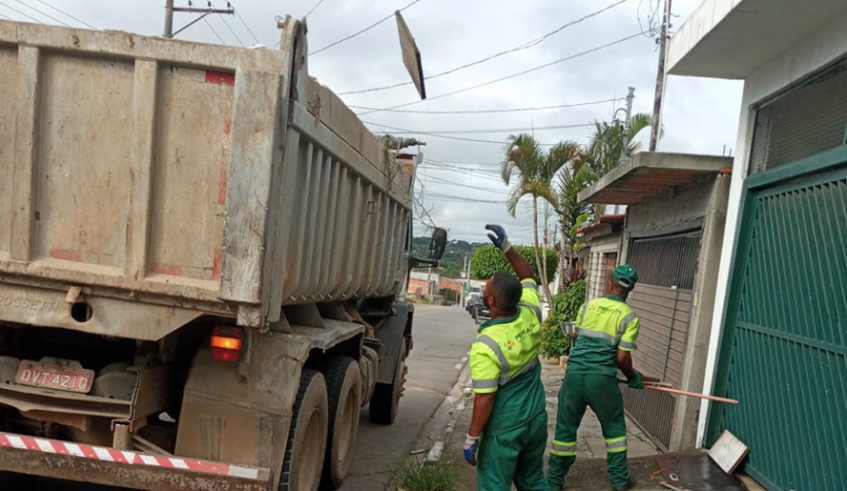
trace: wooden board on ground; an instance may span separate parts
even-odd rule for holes
[[[749,452],[749,448],[726,429],[709,451],[709,455],[726,473],[731,475]]]

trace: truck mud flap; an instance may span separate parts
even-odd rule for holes
[[[0,471],[8,471],[54,478],[137,489],[162,491],[191,490],[216,491],[268,491],[270,486],[270,473],[268,469],[247,467],[215,462],[148,454],[18,435],[0,432]]]

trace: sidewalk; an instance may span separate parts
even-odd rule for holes
[[[610,486],[606,477],[606,452],[600,424],[593,412],[588,408],[578,432],[577,461],[569,472],[565,490],[608,491]],[[456,421],[453,431],[447,434],[442,459],[456,462],[460,473],[461,483],[458,489],[476,491],[474,468],[465,464],[462,458],[462,449],[471,419],[473,395],[467,380],[464,396],[465,405],[460,404],[455,415]],[[637,426],[628,420],[628,456],[630,469],[639,481],[634,490],[665,490],[659,483],[663,481],[660,474],[652,483],[649,476],[658,469],[655,460],[655,455],[661,453],[640,430]],[[545,387],[548,417],[548,449],[552,443],[554,434],[557,408],[557,394],[565,372],[559,365],[544,361],[542,365],[542,381]]]

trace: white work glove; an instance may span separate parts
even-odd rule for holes
[[[506,232],[502,226],[495,224],[488,224],[485,228],[495,233],[487,235],[495,246],[499,248],[505,255],[512,247],[508,240]]]
[[[476,456],[478,449],[478,443],[479,437],[472,437],[468,434],[464,445],[464,459],[471,465],[475,467],[477,463]]]

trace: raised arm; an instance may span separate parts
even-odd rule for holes
[[[530,265],[523,256],[514,249],[509,242],[505,230],[502,226],[494,224],[489,224],[484,227],[494,233],[487,235],[493,244],[501,250],[509,261],[512,267],[520,280],[530,279],[537,282],[535,275]]]

